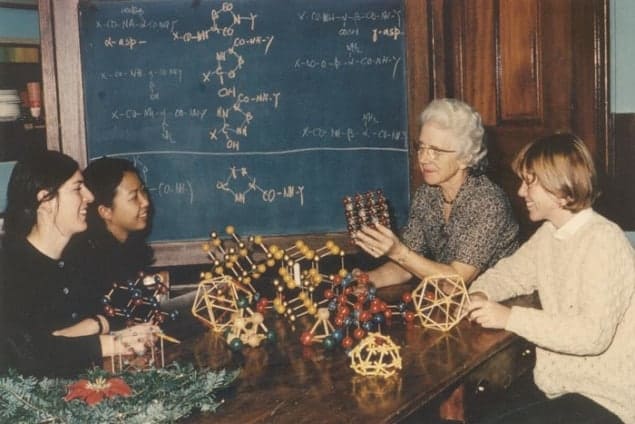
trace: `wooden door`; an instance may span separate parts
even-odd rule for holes
[[[536,137],[558,131],[573,131],[585,140],[602,172],[610,177],[613,173],[612,148],[609,144],[607,98],[607,0],[429,0],[428,7],[429,44],[434,46],[430,57],[431,97],[458,97],[471,104],[481,113],[488,137],[492,177],[507,191],[518,212],[525,235],[533,230],[516,194],[519,183],[508,165],[521,147]]]

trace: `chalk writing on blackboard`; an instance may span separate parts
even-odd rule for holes
[[[252,31],[255,26],[256,14],[250,13],[246,16],[242,16],[234,12],[234,5],[230,2],[223,2],[220,9],[212,9],[210,13],[211,25],[209,28],[198,30],[194,33],[190,32],[180,33],[176,31],[172,32],[173,38],[187,42],[194,41],[202,42],[209,39],[210,35],[216,34],[225,37],[230,37],[234,35],[236,26],[240,25],[245,22],[249,25]]]
[[[221,181],[217,181],[216,186],[217,189],[231,194],[236,203],[246,204],[248,194],[252,192],[260,196],[261,201],[271,203],[280,199],[296,199],[299,203],[301,207],[304,203],[304,185],[289,185],[279,188],[275,188],[261,187],[257,182],[257,177],[250,175],[247,167],[240,167],[232,166],[226,179]]]
[[[118,38],[107,37],[104,41],[105,47],[110,48],[122,47],[131,50],[142,45],[147,43],[147,40],[138,39],[131,37],[122,38],[116,39]]]
[[[184,180],[182,181],[160,181],[154,186],[146,186],[146,190],[154,197],[163,198],[168,196],[181,198],[185,198],[188,204],[194,204],[195,196],[191,180]],[[140,173],[144,181],[154,181],[157,180],[149,175],[150,170],[146,164],[137,156],[134,156],[130,158],[134,165]]]
[[[88,156],[91,160],[105,155],[131,158],[142,170],[156,209],[151,240],[200,240],[212,229],[236,224],[246,232],[264,234],[290,234],[345,230],[345,223],[341,216],[341,199],[348,193],[382,189],[392,205],[397,226],[406,221],[409,195],[405,34],[403,22],[404,0],[296,0],[284,2],[273,0],[197,1],[163,0],[95,0],[80,4],[80,43],[83,74]]]

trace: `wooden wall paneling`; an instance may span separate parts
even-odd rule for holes
[[[498,38],[500,61],[499,76],[500,106],[500,116],[503,121],[514,120],[542,120],[541,77],[541,39],[539,21],[539,2],[535,0],[499,0],[499,34]]]
[[[520,148],[537,137],[556,131],[573,131],[584,137],[602,168],[610,164],[610,148],[606,129],[607,115],[606,105],[607,89],[606,68],[608,64],[605,46],[608,40],[606,19],[608,15],[607,0],[482,0],[477,2],[466,0],[433,2],[436,16],[445,16],[443,31],[435,29],[434,36],[443,36],[445,43],[444,53],[434,52],[435,59],[444,54],[447,73],[445,82],[435,82],[436,86],[445,86],[447,96],[462,98],[477,108],[482,115],[488,134],[492,179],[501,184],[512,200],[520,218],[525,235],[530,234],[534,227],[527,219],[524,207],[516,195],[518,182],[509,165]]]
[[[571,131],[572,127],[572,62],[572,48],[571,2],[565,0],[544,0],[535,2],[535,7],[538,12],[536,20],[536,33],[538,38],[534,52],[537,67],[535,87],[539,89],[536,110],[543,110],[535,115],[535,119],[520,114],[513,118],[504,116],[505,111],[501,111],[501,121],[495,130],[506,139],[505,162],[509,163],[521,147],[532,140],[543,135],[557,131]],[[507,71],[502,66],[499,73],[503,74]],[[521,11],[507,11],[513,13],[521,15]],[[521,89],[517,85],[510,90]],[[500,97],[505,96],[502,87]],[[498,39],[502,43],[503,35]],[[529,61],[529,65],[533,66],[533,61]],[[532,22],[536,17],[531,15]],[[503,21],[503,15],[498,18]],[[513,2],[513,5],[522,4]]]
[[[418,142],[421,125],[418,116],[432,99],[452,96],[447,83],[449,76],[453,75],[451,67],[452,63],[447,57],[447,51],[451,44],[450,35],[446,24],[447,4],[452,4],[452,0],[424,0],[419,3],[423,10],[412,16],[417,16],[418,22],[412,19],[408,25],[419,26],[424,33],[425,39],[417,45],[408,43],[408,54],[415,54],[424,65],[420,65],[423,73],[420,82],[410,83],[410,89],[419,90],[420,101],[410,102],[408,106],[418,108],[410,113],[410,120],[411,141]],[[412,154],[410,158],[410,188],[412,192],[423,183],[423,180],[416,155]],[[412,76],[413,67],[409,70]],[[413,28],[415,34],[418,30]],[[409,67],[414,66],[410,62]]]
[[[460,41],[462,55],[459,90],[460,97],[473,106],[481,115],[484,125],[489,126],[496,125],[498,120],[497,103],[497,82],[496,78],[497,72],[496,41],[497,25],[495,14],[496,9],[494,0],[483,0],[478,2],[466,1],[462,16],[462,37]]]
[[[573,106],[572,123],[573,129],[588,145],[596,162],[602,194],[595,204],[597,210],[627,229],[635,211],[633,203],[627,200],[632,198],[632,173],[628,168],[633,165],[620,163],[621,169],[616,168],[616,150],[615,139],[609,136],[610,127],[609,123],[608,54],[609,31],[608,16],[608,0],[576,0],[572,14],[573,30],[572,38],[574,95],[572,101]],[[628,143],[630,140],[621,140],[620,143]],[[623,178],[630,174],[630,178]]]
[[[609,188],[610,208],[611,218],[616,220],[620,224],[624,230],[632,231],[635,230],[635,191],[632,186],[635,181],[635,168],[632,163],[635,163],[635,113],[620,113],[618,114],[613,114],[613,134],[615,145],[615,172],[614,177],[609,181],[609,185],[603,188],[604,192]]]
[[[429,59],[431,55],[430,35],[427,27],[429,10],[427,0],[406,0],[406,19],[405,24],[407,48],[408,92],[408,122],[409,144],[411,148],[418,142],[420,128],[419,115],[430,99],[432,89],[429,76],[431,72]],[[410,155],[410,189],[412,194],[421,182],[419,167],[416,155]]]
[[[572,129],[572,89],[573,85],[571,81],[572,57],[573,52],[571,48],[572,38],[571,9],[572,5],[570,0],[541,0],[540,24],[542,51],[542,88],[544,112],[542,118],[542,127],[538,132],[545,133],[557,131],[566,131]]]
[[[466,3],[463,1],[455,2],[446,0],[443,13],[443,38],[445,42],[444,63],[444,67],[445,75],[443,76],[446,95],[445,97],[461,98],[459,94],[463,92],[464,56],[464,45],[463,41],[466,37],[465,18],[465,11]]]
[[[449,78],[452,74],[452,70],[446,68],[451,67],[451,62],[448,63],[448,56],[447,52],[452,50],[452,41],[449,32],[453,27],[446,25],[446,13],[447,9],[445,0],[428,0],[428,18],[427,25],[429,29],[430,69],[429,79],[430,89],[430,100],[436,98],[451,97],[447,88]]]
[[[608,133],[608,43],[609,39],[608,10],[608,0],[579,0],[574,2],[572,10],[573,32],[572,37],[573,65],[572,69],[574,86],[572,127],[585,141],[596,159],[598,167],[608,176],[615,175],[613,151],[613,146]]]
[[[496,2],[492,0],[483,0],[478,2],[469,1],[459,2],[447,2],[442,6],[446,9],[443,15],[445,19],[444,26],[448,42],[445,53],[447,73],[445,83],[437,82],[437,85],[445,87],[448,97],[454,97],[462,99],[472,106],[481,114],[484,125],[497,125],[496,76],[496,23],[495,16]]]

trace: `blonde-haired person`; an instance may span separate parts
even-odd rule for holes
[[[535,141],[520,152],[514,163],[514,169],[522,180],[518,195],[524,198],[531,221],[545,221],[532,237],[511,256],[502,260],[476,280],[470,288],[471,304],[469,315],[471,320],[487,328],[507,329],[537,345],[534,382],[541,391],[517,404],[506,405],[483,421],[489,423],[635,423],[635,307],[632,302],[635,289],[635,264],[632,246],[618,226],[595,212],[591,207],[598,194],[596,173],[591,156],[581,140],[572,134],[555,134]],[[501,305],[498,301],[538,291],[542,309]]]
[[[355,243],[375,258],[388,257],[387,262],[368,273],[371,280],[377,288],[406,282],[415,277],[422,278],[435,274],[459,274],[467,284],[484,270],[492,266],[500,259],[513,253],[517,247],[518,226],[513,216],[509,201],[503,191],[485,176],[487,149],[483,139],[484,133],[480,115],[466,103],[455,99],[438,99],[431,102],[421,114],[422,127],[417,148],[417,156],[424,183],[417,190],[411,203],[408,222],[399,239],[390,229],[378,224],[376,229],[365,227],[355,234]]]

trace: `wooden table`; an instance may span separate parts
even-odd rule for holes
[[[404,368],[391,378],[367,377],[356,374],[350,367],[349,359],[341,347],[328,352],[319,346],[305,348],[299,341],[300,330],[293,331],[285,320],[279,319],[269,323],[277,333],[277,342],[257,348],[246,348],[240,353],[233,353],[220,336],[198,324],[198,334],[187,338],[179,345],[168,347],[168,357],[192,362],[199,367],[241,369],[240,377],[223,396],[224,404],[213,414],[200,414],[186,419],[186,423],[338,423],[399,422],[458,384],[472,371],[499,352],[518,342],[519,338],[505,331],[485,330],[465,320],[447,333],[415,326],[407,327],[397,320],[389,327],[383,329],[400,348]]]

